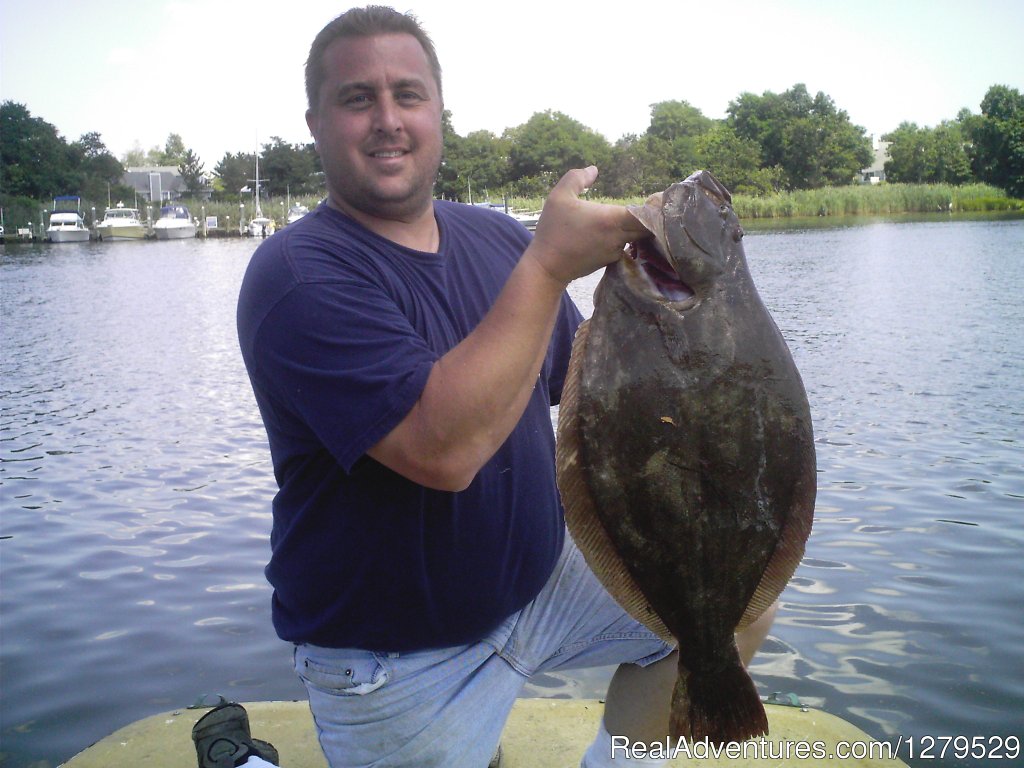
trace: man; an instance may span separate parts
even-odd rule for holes
[[[592,768],[610,763],[610,732],[646,741],[664,738],[675,664],[672,650],[625,614],[599,586],[566,536],[555,482],[550,407],[558,399],[579,314],[565,293],[566,284],[621,257],[625,244],[647,233],[624,208],[583,202],[578,196],[596,180],[596,168],[569,171],[550,192],[535,237],[500,213],[432,199],[432,188],[441,160],[441,72],[433,45],[413,17],[380,7],[350,10],[326,26],[313,43],[306,67],[307,121],[327,178],[328,198],[318,209],[265,242],[254,255],[242,285],[237,316],[241,348],[270,441],[277,482],[268,579],[274,587],[273,614],[277,634],[296,645],[295,668],[307,687],[322,746],[333,768],[352,765],[484,767],[492,756],[514,699],[531,673],[621,663],[608,691],[604,725],[582,764]]]

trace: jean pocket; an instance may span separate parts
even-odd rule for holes
[[[333,695],[365,695],[382,687],[389,680],[389,674],[381,656],[373,652],[357,649],[325,649],[308,646],[296,646],[295,655],[295,669],[304,684]]]

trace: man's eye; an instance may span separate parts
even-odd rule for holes
[[[401,102],[412,102],[421,101],[422,99],[419,93],[411,91],[397,93],[397,99]]]
[[[368,94],[355,94],[348,97],[343,101],[346,106],[357,107],[361,107],[370,104],[372,100]]]

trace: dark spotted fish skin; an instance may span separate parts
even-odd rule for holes
[[[669,718],[670,736],[723,743],[767,734],[767,720],[754,684],[739,660],[733,633],[758,617],[776,600],[800,561],[813,519],[816,473],[811,418],[803,384],[783,338],[758,295],[746,265],[740,227],[728,192],[708,172],[699,172],[632,211],[651,230],[664,261],[641,243],[636,260],[628,257],[607,268],[596,293],[594,314],[577,335],[560,409],[557,450],[558,476],[568,527],[597,576],[628,611],[679,646],[679,673]]]

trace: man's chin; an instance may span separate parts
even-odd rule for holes
[[[350,214],[360,214],[376,218],[395,220],[412,220],[432,209],[433,201],[432,187],[426,192],[385,188],[376,188],[372,192],[364,190],[357,194],[340,194],[332,190],[329,202],[332,206]]]

